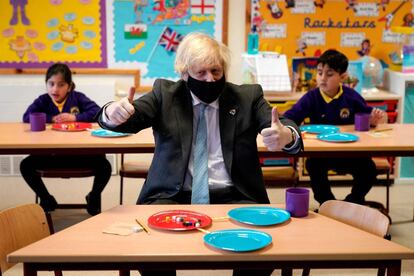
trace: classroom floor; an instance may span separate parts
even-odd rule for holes
[[[391,215],[393,222],[391,229],[392,241],[414,249],[414,223],[413,219],[414,205],[414,183],[410,184],[392,185],[390,198],[391,206]],[[53,213],[54,227],[58,231],[70,226],[90,217],[85,210],[58,210]],[[113,176],[103,194],[103,209],[110,209],[118,203],[119,193],[119,176]],[[376,270],[372,269],[353,269],[327,270],[316,269],[311,271],[311,275],[376,275]],[[134,204],[142,181],[137,179],[126,179],[124,197],[124,204]],[[177,276],[189,276],[193,275],[202,276],[224,276],[231,275],[231,271],[221,270],[210,271],[178,271]],[[284,203],[284,189],[275,188],[271,188],[267,190],[272,203]],[[64,273],[65,276],[115,276],[119,274],[115,271],[107,272],[69,272]],[[367,200],[375,200],[384,202],[385,196],[385,189],[382,187],[374,187],[367,196]],[[402,261],[402,275],[414,275],[414,260]],[[346,196],[350,189],[349,187],[336,187],[332,190],[339,200]],[[13,276],[22,275],[22,266],[18,265],[4,274],[7,276]],[[318,208],[318,204],[312,199],[310,205],[311,210]],[[53,272],[39,272],[39,276],[53,275]],[[295,270],[293,275],[301,275],[301,270]],[[275,270],[272,275],[280,275],[280,270]],[[132,272],[131,275],[139,275],[139,272]],[[35,197],[29,191],[30,199]],[[84,194],[80,194],[79,197],[84,198]],[[21,185],[19,180],[15,185]]]

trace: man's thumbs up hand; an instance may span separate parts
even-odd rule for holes
[[[134,99],[136,88],[134,87],[130,87],[129,93],[128,96],[128,101],[132,104]]]
[[[135,92],[135,87],[131,87],[129,91],[128,97],[125,97],[118,101],[116,101],[108,105],[105,110],[106,115],[110,121],[112,123],[118,125],[123,123],[129,119],[129,117],[133,115],[135,111],[134,107],[132,104]]]
[[[275,107],[272,108],[272,118],[271,125],[272,129],[273,127],[280,128],[284,126],[280,123],[279,116],[276,105]]]
[[[267,147],[269,151],[276,151],[281,150],[288,144],[292,142],[292,132],[289,128],[285,126],[280,122],[277,107],[273,107],[272,111],[271,128],[266,128],[261,131],[261,135],[263,136],[263,144]]]

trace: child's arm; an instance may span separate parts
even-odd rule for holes
[[[373,108],[372,112],[371,113],[370,120],[370,124],[371,126],[375,126],[380,123],[386,123],[387,121],[387,116],[386,112],[383,111],[377,108]]]
[[[69,122],[75,122],[76,120],[76,116],[74,114],[66,113],[61,113],[53,117],[52,118],[52,122],[58,123]]]

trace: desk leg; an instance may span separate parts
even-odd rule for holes
[[[386,275],[389,276],[400,276],[401,274],[401,260],[396,260],[398,261],[393,261],[392,264],[391,262],[387,268]]]
[[[29,263],[24,263],[23,266],[23,275],[26,276],[37,276],[37,270]]]

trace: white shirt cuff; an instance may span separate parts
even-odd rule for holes
[[[108,105],[105,105],[103,108],[102,114],[101,117],[101,122],[106,126],[111,127],[115,127],[118,125],[113,123],[112,123],[109,118],[108,118],[106,114],[106,110]]]
[[[291,151],[293,149],[297,147],[300,140],[300,136],[296,129],[294,127],[290,126],[285,126],[288,127],[290,129],[295,136],[295,142],[289,147],[284,147],[283,150],[287,151]]]

